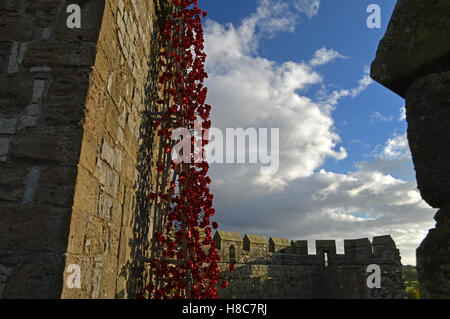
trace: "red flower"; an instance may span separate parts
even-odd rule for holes
[[[154,285],[150,283],[148,286],[147,284],[146,291],[150,293],[154,290]]]
[[[221,284],[221,288],[224,289],[228,287],[229,285],[228,281],[223,281]]]
[[[156,288],[151,285],[146,287],[154,299],[187,297],[194,298],[217,298],[217,284],[219,280],[219,272],[218,263],[221,259],[211,235],[210,217],[214,215],[213,198],[208,187],[212,180],[207,175],[209,165],[205,162],[195,163],[195,155],[191,157],[191,163],[176,164],[171,161],[170,146],[172,131],[183,126],[194,131],[194,120],[203,122],[203,132],[211,127],[210,114],[211,106],[204,104],[207,97],[207,88],[202,84],[207,77],[205,70],[204,34],[200,20],[208,15],[198,8],[197,0],[173,0],[171,11],[161,35],[161,45],[158,58],[159,74],[154,80],[156,91],[162,92],[150,105],[154,114],[159,114],[153,129],[157,147],[151,156],[157,155],[158,164],[155,177],[157,188],[149,196],[149,200],[154,200],[160,196],[162,200],[151,207],[155,209],[155,220],[159,221],[158,227],[153,237],[153,243],[158,250],[157,257],[151,261],[151,269]],[[209,141],[207,133],[199,144],[207,145]],[[218,229],[218,222],[212,222],[212,228]],[[200,236],[199,227],[204,229],[204,236]],[[220,286],[227,287],[229,283],[223,282]],[[196,154],[198,159],[202,154]],[[174,263],[174,257],[179,261]]]
[[[234,264],[230,264],[229,266],[229,270],[230,272],[234,272],[235,268],[235,265]]]

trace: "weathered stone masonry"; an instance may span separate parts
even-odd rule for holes
[[[152,36],[156,0],[1,0],[0,5],[0,298],[133,298],[144,286],[152,217],[145,198],[153,181],[155,162],[151,155],[152,144],[146,105],[149,66],[156,46]],[[385,37],[381,42],[372,70],[372,77],[406,99],[409,141],[422,197],[432,206],[440,209],[436,217],[437,224],[417,251],[421,297],[450,298],[450,172],[449,168],[450,156],[450,92],[450,2],[446,0],[399,0]],[[285,240],[273,237],[270,242],[259,236],[233,234],[217,239],[224,260],[222,278],[231,280],[230,288],[220,291],[220,297],[310,298],[315,297],[355,298],[403,298],[399,254],[390,237],[376,237],[371,244],[367,239],[346,242],[345,255],[336,255],[334,240],[316,242],[318,255],[308,255],[305,241],[292,242],[288,248]],[[367,263],[379,263],[384,270],[381,290],[368,290],[365,284]],[[66,7],[73,2],[81,6],[81,29],[68,29]],[[68,265],[78,265],[81,270],[81,289],[71,289],[66,285]],[[228,262],[236,262],[236,273],[227,273]],[[323,264],[326,251],[328,265]]]
[[[291,241],[281,238],[270,237],[269,241],[263,236],[252,235],[246,234],[243,239],[238,232],[217,231],[214,237],[218,250],[222,257],[221,270],[221,279],[229,282],[229,288],[219,290],[219,298],[267,298],[288,299],[311,298],[347,298],[367,299],[371,298],[398,299],[405,298],[405,292],[402,279],[402,268],[399,252],[394,242],[390,236],[384,236],[374,237],[372,243],[368,239],[344,240],[345,253],[341,255],[336,253],[336,244],[334,240],[322,240],[316,241],[316,255],[308,255],[307,241]],[[381,267],[381,289],[368,289],[367,284],[368,273],[366,267],[375,263]],[[229,272],[229,263],[235,263],[235,272]]]
[[[0,298],[116,298],[134,297],[142,282],[135,275],[142,272],[144,256],[135,256],[146,250],[143,243],[148,241],[151,218],[143,212],[142,199],[151,181],[151,165],[144,139],[148,124],[145,114],[145,85],[148,72],[154,14],[154,1],[120,0],[95,1],[31,0],[9,0],[0,2],[0,287]],[[81,29],[67,29],[67,5],[77,2],[81,8]],[[68,274],[65,270],[69,264],[79,265],[81,270],[81,289],[70,289],[64,284]]]
[[[379,46],[376,58],[373,63],[371,75],[378,82],[405,98],[408,127],[408,138],[415,168],[418,187],[424,200],[431,206],[440,209],[435,217],[436,228],[430,230],[428,235],[417,250],[417,265],[421,298],[450,298],[450,131],[450,2],[446,0],[399,0],[397,4],[386,33]]]

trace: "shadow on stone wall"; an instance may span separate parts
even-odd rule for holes
[[[149,61],[149,71],[146,82],[145,101],[145,107],[144,114],[141,114],[142,120],[139,137],[140,145],[137,170],[139,175],[135,181],[137,189],[135,203],[132,216],[131,225],[133,232],[128,244],[131,250],[130,254],[130,258],[126,265],[122,269],[120,275],[127,278],[126,285],[126,293],[129,298],[134,298],[145,291],[145,288],[149,281],[147,264],[150,257],[153,227],[152,203],[148,198],[150,193],[155,179],[155,169],[156,165],[155,154],[156,147],[155,130],[152,124],[152,105],[158,95],[158,87],[159,67],[157,58],[161,47],[158,38],[159,33],[156,29],[151,36],[151,45]]]

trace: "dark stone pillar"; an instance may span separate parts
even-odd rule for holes
[[[433,207],[440,209],[435,218],[437,222],[436,228],[431,230],[417,251],[417,267],[422,298],[450,298],[450,224],[449,220],[450,208],[450,43],[450,2],[446,0],[399,0],[395,9],[386,33],[379,46],[376,58],[372,65],[371,76],[380,83],[405,98],[408,127],[408,138],[415,168],[418,187],[424,200]]]

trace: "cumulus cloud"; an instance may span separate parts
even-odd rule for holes
[[[340,138],[334,129],[334,122],[330,112],[342,97],[349,96],[355,97],[371,83],[366,80],[368,70],[364,71],[363,77],[353,89],[345,90],[346,94],[342,92],[323,93],[323,99],[316,101],[300,94],[308,88],[323,82],[321,75],[311,68],[308,63],[290,61],[278,64],[256,55],[252,48],[257,47],[258,41],[254,28],[248,25],[248,20],[244,20],[243,24],[237,28],[232,25],[225,26],[212,21],[206,23],[206,46],[208,54],[207,66],[209,73],[209,100],[214,106],[213,118],[214,126],[222,129],[235,127],[280,128],[280,169],[276,176],[269,177],[256,174],[257,168],[247,168],[251,182],[281,189],[288,182],[297,178],[310,176],[327,158],[342,160],[348,155],[343,146],[338,146]],[[316,58],[321,54],[315,53]]]
[[[414,181],[407,181],[397,178],[382,170],[390,165],[392,170],[396,170],[396,164],[404,165],[403,161],[398,162],[393,158],[384,160],[381,168],[374,167],[374,162],[358,163],[355,171],[343,174],[320,170],[306,178],[302,178],[289,182],[282,192],[272,192],[268,194],[261,188],[256,189],[237,176],[236,182],[213,186],[213,190],[216,195],[215,205],[220,209],[221,228],[247,233],[251,232],[268,236],[279,236],[291,239],[337,239],[342,254],[342,243],[344,239],[364,238],[387,234],[391,234],[401,251],[403,264],[415,264],[415,250],[426,234],[426,230],[433,227],[432,217],[435,212],[421,198]],[[311,253],[314,243],[310,242]]]
[[[257,53],[262,30],[269,29],[271,34],[292,31],[299,21],[295,12],[291,15],[284,10],[295,3],[297,10],[312,18],[319,8],[320,1],[283,1],[261,0],[255,13],[243,20],[239,26],[220,24],[209,19],[205,25],[208,80],[208,103],[213,105],[212,119],[213,126],[224,130],[228,128],[280,128],[280,169],[276,175],[260,175],[260,166],[248,164],[213,164],[211,169],[212,189],[215,195],[215,206],[222,229],[298,239],[350,238],[367,237],[391,233],[399,245],[407,263],[414,263],[412,247],[424,236],[424,227],[431,227],[430,217],[433,212],[421,199],[415,183],[392,173],[406,165],[405,174],[410,174],[410,157],[406,152],[405,136],[395,135],[373,155],[372,161],[357,163],[353,172],[342,174],[320,170],[326,159],[342,160],[347,157],[347,150],[340,145],[341,139],[336,130],[332,113],[342,98],[355,98],[371,84],[368,67],[364,68],[360,80],[355,80],[355,87],[328,92],[322,76],[315,68],[343,57],[333,49],[319,48],[309,61],[289,61],[278,63],[262,57]],[[315,88],[319,91],[315,100],[306,96],[306,92]]]

